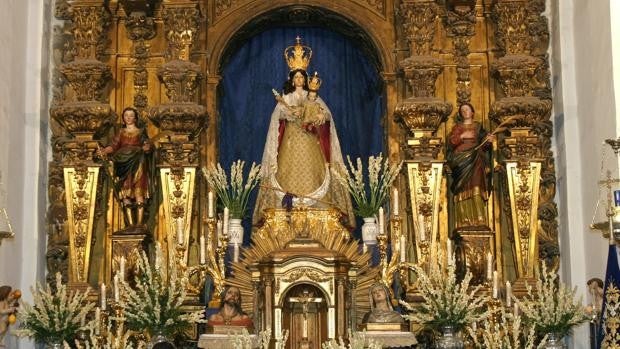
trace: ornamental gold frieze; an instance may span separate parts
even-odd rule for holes
[[[74,0],[69,2],[71,9],[73,28],[72,27],[73,38],[76,50],[76,57],[84,59],[95,59],[102,54],[106,43],[106,30],[110,23],[110,15],[102,0]]]
[[[468,58],[470,51],[469,47],[471,37],[475,35],[475,25],[476,21],[475,4],[475,0],[460,2],[457,4],[450,2],[447,4],[448,8],[444,17],[445,28],[448,36],[453,38],[454,54],[454,60],[456,64],[457,79],[456,92],[458,105],[470,102],[471,98],[470,73],[470,64]]]
[[[422,56],[431,54],[436,28],[436,21],[438,13],[438,7],[434,1],[410,1],[404,0],[400,6],[400,12],[403,22],[403,27],[409,47],[411,56]]]
[[[534,83],[534,77],[539,67],[543,64],[542,59],[536,57],[525,55],[508,55],[500,58],[492,64],[492,69],[498,80],[505,96],[512,97],[518,97],[531,96],[533,91]]]
[[[200,9],[195,2],[190,2],[186,1],[179,3],[165,3],[162,15],[164,23],[164,28],[165,36],[168,42],[168,49],[167,56],[172,60],[189,60],[190,50],[198,36],[202,19]]]
[[[95,166],[64,167],[65,194],[67,213],[67,221],[69,236],[70,258],[70,268],[69,278],[72,283],[83,283],[87,282],[89,268],[94,212],[97,194],[97,184],[99,173],[99,167]]]
[[[71,102],[55,106],[50,109],[50,116],[55,120],[69,133],[73,135],[92,134],[96,133],[104,124],[113,122],[113,113],[109,104],[105,104],[96,102]]]
[[[79,59],[62,65],[59,69],[74,92],[75,100],[80,101],[103,101],[104,97],[104,89],[111,77],[111,71],[109,66],[99,61],[92,59]]]
[[[523,278],[535,277],[534,273],[538,262],[538,207],[541,163],[534,161],[526,162],[508,161],[506,165],[507,177],[510,201],[513,237],[515,245],[517,278]]]
[[[193,102],[195,99],[196,91],[200,84],[200,82],[203,78],[203,74],[200,67],[196,64],[188,61],[174,60],[164,64],[158,71],[157,75],[166,88],[166,94],[169,100],[173,103],[180,103]]]

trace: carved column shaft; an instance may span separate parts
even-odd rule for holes
[[[550,94],[545,93],[549,84],[543,80],[548,77],[546,59],[543,54],[537,54],[540,45],[545,43],[544,37],[549,35],[546,24],[541,15],[544,10],[544,3],[537,0],[505,0],[496,2],[493,8],[492,17],[496,25],[496,36],[498,48],[505,54],[492,64],[492,69],[500,86],[499,97],[491,107],[490,118],[497,123],[512,120],[509,128],[510,134],[498,143],[506,170],[507,201],[510,205],[512,236],[514,240],[514,255],[518,279],[533,278],[539,257],[538,227],[542,208],[546,213],[554,211],[553,197],[555,180],[552,155],[550,147],[551,126],[549,120],[551,108]],[[557,247],[557,224],[548,224],[544,227],[551,229],[544,234],[549,240],[544,243]],[[555,214],[544,214],[544,219],[555,222],[557,210]],[[548,255],[549,261],[556,257]],[[557,249],[551,248],[554,252],[557,257]]]
[[[110,67],[96,59],[103,51],[107,27],[109,23],[109,15],[102,0],[77,0],[68,2],[70,8],[71,30],[75,53],[74,61],[60,65],[59,70],[68,83],[69,89],[60,94],[60,98],[50,111],[51,116],[70,137],[58,143],[63,155],[61,159],[65,188],[65,200],[67,209],[70,265],[69,272],[69,281],[78,288],[85,285],[88,280],[95,205],[97,201],[97,188],[100,165],[94,162],[93,158],[98,147],[98,142],[93,136],[104,124],[112,121],[112,113],[109,104],[105,102],[104,91],[111,76]]]
[[[163,205],[168,229],[167,248],[176,250],[180,262],[188,264],[189,245],[198,243],[198,239],[191,236],[192,211],[196,181],[196,170],[199,160],[199,148],[200,134],[207,121],[207,116],[205,107],[196,103],[196,95],[203,77],[200,67],[189,60],[191,48],[199,33],[201,20],[200,9],[195,2],[184,1],[172,3],[166,2],[163,6],[164,33],[168,43],[167,60],[158,71],[159,80],[165,85],[168,102],[149,109],[149,118],[161,131],[170,134],[160,141],[160,150],[161,160],[159,164],[163,195]]]
[[[413,95],[397,104],[394,114],[395,120],[402,124],[408,135],[405,147],[409,197],[411,204],[411,221],[413,225],[407,240],[415,243],[417,262],[433,260],[434,256],[428,256],[429,246],[439,244],[438,235],[439,208],[442,177],[443,161],[437,159],[443,144],[441,138],[435,135],[440,124],[444,122],[452,110],[452,106],[445,101],[435,97],[435,83],[443,68],[441,60],[431,55],[439,8],[433,1],[404,1],[401,5],[401,12],[404,18],[404,28],[412,55],[399,63]],[[413,256],[407,256],[407,260],[414,261]]]

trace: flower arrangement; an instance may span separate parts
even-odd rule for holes
[[[383,344],[373,339],[366,339],[366,335],[365,331],[361,332],[352,332],[349,328],[349,344],[347,345],[345,341],[341,338],[337,341],[333,339],[325,342],[321,344],[322,349],[381,349]]]
[[[34,305],[23,302],[23,308],[17,313],[20,321],[20,327],[14,334],[23,337],[32,337],[36,342],[51,343],[72,343],[78,331],[86,328],[86,316],[96,305],[87,300],[89,289],[84,292],[74,291],[68,291],[66,285],[62,283],[62,275],[57,272],[54,292],[48,283],[44,289],[38,283],[36,289],[31,289],[34,299]]]
[[[530,285],[526,284],[527,294],[522,300],[513,297],[516,302],[523,313],[524,321],[530,325],[534,326],[538,335],[555,333],[564,336],[570,332],[571,328],[589,320],[581,299],[575,302],[576,288],[572,289],[559,282],[557,273],[548,271],[544,262],[542,262],[542,272],[539,279],[537,280],[535,293]]]
[[[539,349],[544,348],[547,340],[546,336],[536,344],[537,340],[534,326],[526,325],[522,328],[522,321],[521,317],[506,313],[505,308],[501,307],[500,311],[501,322],[497,323],[491,322],[488,318],[484,320],[482,328],[478,331],[473,327],[467,327],[469,334],[473,341],[474,348],[487,349]]]
[[[203,167],[202,170],[205,177],[210,186],[214,188],[223,205],[229,209],[231,218],[243,218],[246,211],[250,193],[257,185],[260,180],[260,170],[261,166],[254,163],[253,162],[245,182],[243,176],[245,161],[238,160],[231,165],[230,174],[230,184],[226,173],[219,163],[215,166],[211,165],[209,170]]]
[[[370,217],[376,215],[379,209],[386,201],[390,186],[396,178],[402,165],[402,162],[390,165],[387,159],[384,159],[381,153],[377,156],[370,156],[368,160],[368,184],[364,179],[364,173],[361,159],[357,158],[355,167],[347,155],[348,167],[343,164],[338,167],[333,168],[332,172],[335,178],[347,187],[355,203],[355,213],[362,217]]]
[[[125,319],[123,318],[108,317],[107,326],[104,336],[100,337],[97,333],[96,324],[93,322],[91,326],[87,326],[89,335],[83,342],[76,340],[74,345],[78,349],[145,349],[147,345],[145,341],[136,338],[136,333],[130,330],[126,330],[124,325]],[[67,349],[70,347],[66,344]]]
[[[186,291],[189,281],[188,271],[180,275],[175,262],[171,260],[168,266],[167,281],[166,277],[166,271],[162,263],[161,248],[157,244],[155,263],[151,265],[146,254],[143,250],[136,259],[136,268],[135,287],[131,287],[125,280],[121,282],[121,295],[119,302],[125,316],[128,329],[138,332],[147,331],[152,335],[159,334],[166,336],[171,336],[180,333],[196,322],[204,322],[204,310],[187,313],[181,307],[186,297]]]
[[[441,250],[437,252],[439,263],[430,263],[430,270],[428,274],[420,265],[409,265],[411,269],[417,274],[417,288],[424,302],[416,308],[401,300],[400,302],[409,313],[403,317],[413,322],[425,325],[435,330],[448,326],[453,326],[457,331],[462,329],[468,324],[484,320],[489,314],[485,308],[489,297],[479,293],[480,286],[469,288],[472,274],[468,271],[460,284],[457,283],[455,262],[453,256],[448,257],[453,261],[445,267],[445,259]]]
[[[252,349],[257,347],[253,345],[252,340],[249,333],[245,327],[240,334],[232,335],[230,341],[231,345],[233,349]],[[258,336],[260,340],[260,347],[264,349],[268,349],[269,347],[271,336],[271,328],[267,328],[267,329],[258,333]],[[283,330],[282,333],[282,337],[278,338],[275,338],[276,342],[276,348],[284,348],[288,339],[289,330]]]

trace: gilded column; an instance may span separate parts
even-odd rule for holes
[[[441,200],[442,176],[444,161],[437,158],[443,145],[441,138],[436,135],[438,128],[446,119],[452,109],[451,104],[435,96],[435,83],[443,68],[441,60],[433,56],[432,47],[437,24],[439,8],[434,1],[409,0],[401,3],[401,13],[403,17],[403,24],[411,55],[399,63],[412,95],[399,103],[394,112],[395,120],[401,123],[407,133],[407,140],[403,146],[404,150],[411,210],[409,221],[413,223],[413,229],[408,229],[409,233],[407,240],[415,245],[415,256],[407,255],[407,261],[432,261],[435,256],[429,254],[440,241],[439,234],[439,208]]]
[[[206,124],[207,116],[205,107],[196,102],[200,84],[203,78],[201,68],[190,60],[191,49],[199,33],[202,20],[200,9],[195,1],[163,2],[164,34],[168,41],[167,60],[158,71],[159,80],[165,85],[168,101],[149,109],[149,118],[166,136],[160,139],[160,161],[158,165],[161,179],[164,215],[165,221],[160,221],[165,227],[166,236],[158,237],[168,248],[170,257],[174,255],[178,263],[187,266],[189,262],[188,255],[189,245],[198,243],[200,237],[191,237],[192,214],[196,181],[196,171],[199,164],[199,151],[200,135]]]
[[[513,120],[509,128],[509,134],[499,141],[501,157],[506,168],[505,199],[510,205],[511,236],[517,280],[524,280],[533,277],[540,257],[546,257],[548,262],[557,262],[557,226],[555,222],[557,213],[553,199],[555,192],[555,179],[553,157],[550,149],[552,129],[550,118],[551,105],[547,63],[544,54],[548,45],[548,35],[546,23],[541,14],[544,10],[544,1],[500,0],[493,6],[492,17],[496,25],[497,46],[504,55],[492,63],[492,69],[500,86],[495,103],[491,107],[490,118],[498,124],[507,120]],[[544,246],[545,253],[539,249]]]
[[[109,15],[102,0],[77,0],[68,2],[70,17],[73,25],[71,31],[74,48],[74,59],[60,66],[59,70],[69,87],[61,92],[62,97],[50,110],[51,117],[58,123],[68,137],[56,144],[62,155],[61,160],[63,171],[67,217],[67,229],[69,240],[69,266],[68,270],[69,282],[75,287],[86,287],[88,280],[95,207],[98,195],[97,190],[100,166],[92,160],[98,148],[98,143],[95,134],[104,124],[112,122],[112,111],[105,99],[105,89],[111,77],[110,68],[98,59],[103,52],[107,27],[109,23]]]

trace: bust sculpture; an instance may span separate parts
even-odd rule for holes
[[[365,323],[403,323],[404,321],[400,313],[394,310],[393,309],[390,300],[389,291],[387,287],[381,283],[377,283],[370,288],[369,293],[371,308],[369,312],[364,315],[362,322]]]

